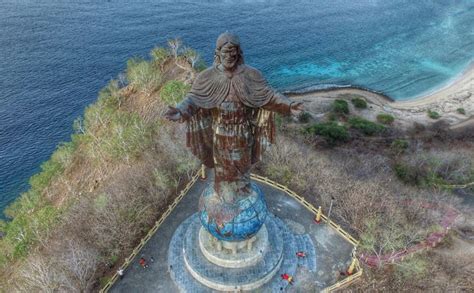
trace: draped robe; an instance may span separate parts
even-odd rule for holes
[[[258,162],[267,147],[274,142],[275,136],[274,112],[278,112],[286,115],[290,114],[291,101],[283,95],[279,94],[272,89],[259,71],[249,66],[242,64],[231,74],[223,72],[216,65],[200,73],[194,82],[190,91],[185,98],[177,107],[183,115],[187,117],[187,145],[198,158],[209,168],[215,168],[213,146],[215,120],[218,115],[218,108],[229,95],[231,88],[240,102],[251,110],[246,114],[251,126],[254,139],[251,154],[251,164]]]

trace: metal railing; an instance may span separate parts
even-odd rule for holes
[[[287,187],[279,183],[273,181],[265,177],[255,174],[251,174],[251,178],[257,181],[267,184],[284,192],[288,194],[303,205],[315,215],[318,213],[318,209],[311,204],[302,197]],[[356,272],[350,275],[338,282],[330,286],[323,289],[322,292],[331,292],[335,290],[340,289],[347,286],[351,284],[363,275],[363,271],[358,260],[353,253],[353,260],[355,260],[355,268]],[[325,215],[321,213],[321,218],[323,222],[325,222],[351,244],[354,246],[354,250],[358,246],[359,242],[347,232],[341,228],[342,227],[331,220]]]
[[[142,238],[140,242],[133,250],[131,254],[127,257],[122,265],[119,269],[124,270],[127,268],[136,256],[144,246],[151,238],[154,235],[161,225],[191,188],[200,176],[202,171],[198,171],[187,184],[185,187],[168,207],[166,210],[156,222],[146,235]],[[98,292],[104,293],[108,292],[108,291],[116,281],[118,277],[117,271],[114,274],[103,288]]]
[[[133,250],[131,254],[127,257],[122,265],[119,269],[125,270],[130,264],[144,246],[156,232],[165,220],[182,199],[188,192],[197,180],[197,179],[203,175],[202,169],[195,174],[185,187],[156,222],[147,234]],[[285,186],[260,175],[251,174],[251,178],[257,181],[264,183],[280,190],[288,194],[295,199],[309,210],[310,210],[315,216],[318,210],[301,196],[296,193]],[[354,282],[361,277],[363,272],[357,259],[353,254],[353,258],[356,262],[355,266],[356,272],[352,274],[340,281],[324,289],[323,292],[330,292],[345,287]],[[348,233],[341,228],[342,227],[329,219],[323,213],[321,216],[322,220],[328,224],[333,229],[356,248],[359,242]],[[106,293],[118,279],[117,271],[99,292]]]

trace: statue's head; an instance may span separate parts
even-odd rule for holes
[[[214,62],[215,65],[221,65],[227,70],[231,71],[239,65],[244,63],[243,54],[242,50],[241,50],[239,37],[233,34],[227,32],[220,35],[217,40],[216,45],[215,55]]]

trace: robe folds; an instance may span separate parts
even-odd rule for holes
[[[252,136],[254,137],[251,154],[251,163],[253,164],[259,161],[266,148],[275,141],[275,133],[274,112],[285,114],[290,114],[291,102],[288,98],[275,92],[268,84],[260,72],[252,67],[242,64],[231,74],[223,72],[214,66],[205,70],[199,74],[194,82],[190,91],[182,102],[177,107],[184,116],[188,117],[186,137],[187,145],[196,157],[200,159],[204,165],[210,168],[214,167],[213,141],[215,131],[213,127],[218,116],[218,107],[228,96],[232,87],[232,92],[242,104],[248,107],[247,118],[251,126]]]

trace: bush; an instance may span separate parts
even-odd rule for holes
[[[191,87],[182,82],[183,81],[171,80],[173,81],[168,81],[163,87],[161,90],[160,94],[160,98],[168,105],[170,105],[174,106],[183,100],[184,97]]]
[[[403,182],[407,184],[415,185],[419,185],[421,182],[421,177],[423,176],[414,169],[407,165],[402,163],[399,163],[395,164],[394,169],[395,173],[399,179]]]
[[[148,147],[151,140],[151,135],[153,130],[151,126],[147,125],[139,115],[135,113],[121,112],[117,112],[112,118],[106,132],[102,133],[100,146],[104,153],[117,160],[124,160],[128,162],[131,158],[136,158]]]
[[[395,266],[396,270],[395,270],[397,278],[404,281],[411,281],[424,278],[426,277],[429,271],[430,266],[426,260],[422,257],[418,255],[413,256],[413,257],[396,264]]]
[[[351,100],[353,105],[357,108],[362,109],[366,109],[367,107],[367,103],[364,99],[356,97]]]
[[[309,122],[311,118],[311,114],[307,112],[302,111],[298,116],[298,120],[302,123],[307,123]]]
[[[432,119],[439,119],[441,116],[438,112],[429,110],[427,112],[428,117]]]
[[[324,123],[318,123],[306,128],[305,127],[305,132],[311,134],[319,135],[325,138],[326,141],[330,144],[335,144],[335,143],[347,141],[349,137],[349,135],[346,128],[334,122],[326,122]]]
[[[345,115],[349,114],[349,107],[347,101],[339,99],[336,99],[333,104],[332,107],[333,112],[340,115]]]
[[[392,115],[388,114],[381,114],[377,115],[377,121],[383,124],[388,125],[392,124],[393,123],[395,119]]]
[[[9,259],[17,259],[26,256],[33,245],[37,243],[39,237],[46,237],[46,231],[50,229],[56,221],[61,210],[51,205],[41,198],[40,194],[30,190],[24,194],[6,209],[5,214],[10,217],[15,217],[10,221],[4,223],[4,228],[5,235],[0,242],[0,258],[3,262]]]
[[[138,90],[143,92],[149,94],[157,89],[161,85],[162,79],[161,72],[152,66],[152,63],[151,63],[139,58],[131,58],[127,63],[126,76],[129,83],[134,90]]]
[[[457,111],[459,114],[465,115],[466,113],[465,109],[463,108],[458,108]]]
[[[169,58],[170,54],[169,50],[165,49],[167,48],[159,47],[155,47],[150,53],[150,55],[152,59],[152,61],[155,65],[162,66],[165,61]]]
[[[469,154],[442,152],[431,152],[433,153],[423,154],[414,153],[398,159],[398,161],[394,168],[395,173],[402,181],[413,185],[430,186],[441,186],[455,184],[463,184],[470,182],[474,179],[474,163]]]
[[[367,120],[360,117],[351,117],[348,122],[351,127],[359,130],[363,133],[370,136],[381,132],[385,129],[385,127],[381,125]]]
[[[391,145],[391,148],[400,152],[404,151],[405,150],[409,147],[409,142],[407,140],[401,139],[397,139],[393,141]]]

